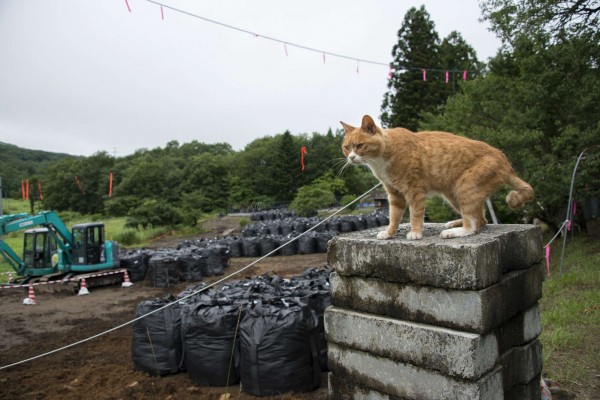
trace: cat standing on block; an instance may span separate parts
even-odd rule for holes
[[[388,195],[390,219],[389,227],[376,236],[380,239],[388,239],[396,233],[407,204],[409,209],[411,229],[406,238],[412,240],[422,238],[426,196],[433,194],[442,195],[453,208],[461,215],[462,219],[451,221],[445,224],[446,229],[441,232],[441,238],[453,238],[476,234],[486,223],[484,203],[500,186],[507,185],[515,189],[507,195],[506,202],[510,208],[516,208],[533,199],[534,193],[532,187],[517,176],[503,152],[483,142],[469,139],[445,132],[423,132],[415,133],[403,128],[385,129],[378,127],[370,116],[365,115],[359,128],[340,122],[346,132],[342,147],[348,163],[368,166],[372,172],[383,184]]]

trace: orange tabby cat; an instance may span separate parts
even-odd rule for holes
[[[425,203],[428,194],[441,194],[463,218],[446,223],[446,229],[441,232],[441,238],[451,238],[471,235],[478,232],[486,223],[484,203],[503,183],[515,189],[507,195],[506,201],[510,208],[516,208],[533,199],[533,190],[531,186],[516,176],[505,155],[499,150],[483,142],[469,139],[445,132],[424,132],[414,133],[404,128],[384,129],[377,127],[370,116],[364,115],[360,129],[341,122],[346,133],[342,147],[348,163],[368,166],[376,177],[382,182],[388,194],[390,209],[390,225],[376,236],[380,239],[388,239],[396,233],[407,203],[409,208],[411,229],[406,238],[413,240],[422,238]]]

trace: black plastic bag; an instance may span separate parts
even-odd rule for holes
[[[204,265],[206,262],[206,258],[202,256],[201,251],[188,251],[182,250],[177,258],[177,264],[180,280],[185,281],[198,281],[202,280]]]
[[[182,367],[181,315],[183,303],[176,302],[175,298],[171,296],[164,299],[145,300],[137,305],[135,314],[136,318],[169,304],[173,305],[134,322],[132,328],[132,358],[135,369],[146,372],[152,375],[164,375],[178,373]]]
[[[339,232],[344,233],[351,232],[355,230],[355,225],[353,219],[350,217],[344,217],[340,219]]]
[[[242,252],[244,257],[260,257],[260,245],[259,238],[255,237],[244,237],[242,240]]]
[[[201,250],[202,255],[206,257],[206,260],[202,274],[206,276],[224,275],[224,268],[228,265],[229,261],[229,255],[227,246],[217,245],[212,245],[204,249]]]
[[[285,244],[286,245],[279,250],[280,255],[284,256],[288,256],[295,255],[298,253],[298,241],[290,242],[293,238],[292,234],[287,236],[283,236],[278,238],[279,241],[278,246],[281,246]]]
[[[316,332],[318,322],[315,313],[306,305],[288,298],[273,304],[264,304],[259,302],[251,307],[244,317],[240,325],[241,365],[241,380],[244,391],[255,396],[270,396],[288,392],[304,392],[314,390],[320,386],[321,373]]]
[[[153,287],[169,287],[180,283],[177,267],[177,261],[173,254],[155,252],[149,260],[146,280],[147,285]]]
[[[148,266],[148,258],[142,251],[138,250],[134,250],[132,251],[128,251],[125,253],[120,254],[120,266],[127,269],[129,277],[132,282],[143,281],[146,277]]]
[[[242,243],[240,239],[236,237],[227,237],[226,240],[227,244],[229,248],[229,255],[231,258],[235,258],[242,257],[243,255],[242,247]]]
[[[194,383],[204,386],[225,386],[239,381],[239,340],[235,338],[242,311],[241,306],[228,304],[224,305],[195,303],[185,307],[182,317],[182,336],[184,352],[184,361],[189,377]]]
[[[319,232],[316,237],[316,241],[317,251],[319,253],[327,253],[328,249],[328,243],[333,237],[337,236],[337,232],[329,231],[322,231],[324,232]]]
[[[297,242],[298,244],[298,254],[312,254],[317,253],[317,246],[316,233],[313,231],[311,231],[298,238]]]
[[[264,256],[275,250],[279,245],[279,241],[273,236],[268,235],[260,238],[260,256]],[[271,255],[277,255],[277,252],[276,252]]]

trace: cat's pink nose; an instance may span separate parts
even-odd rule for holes
[[[349,161],[354,161],[354,160],[356,157],[356,155],[354,154],[350,154],[348,158],[351,160]]]

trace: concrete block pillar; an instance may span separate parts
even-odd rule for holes
[[[541,348],[538,338],[541,331],[538,302],[541,297],[543,276],[541,230],[533,225],[486,225],[479,234],[463,238],[441,239],[438,234],[444,229],[442,224],[425,224],[423,240],[413,241],[405,240],[409,225],[404,223],[395,237],[385,241],[375,239],[380,228],[337,237],[329,243],[328,262],[334,270],[330,278],[332,306],[325,311],[325,328],[329,349],[329,391],[331,399],[433,399],[482,400],[499,399],[540,400]]]

